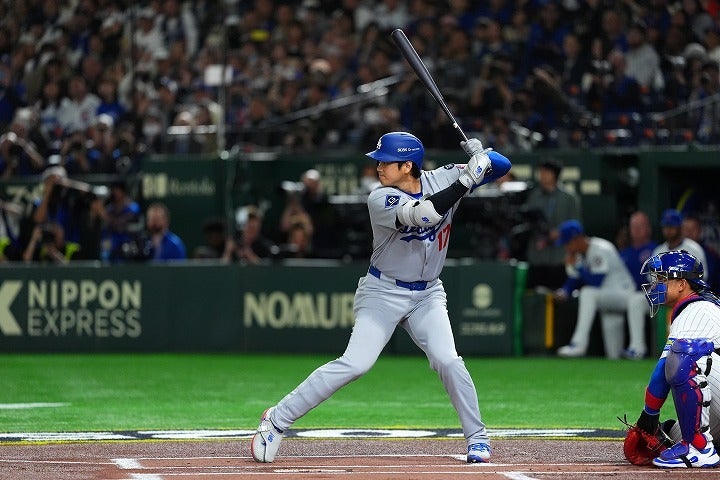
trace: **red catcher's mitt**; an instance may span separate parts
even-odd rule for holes
[[[659,456],[662,450],[666,448],[658,434],[650,433],[640,428],[636,425],[631,425],[621,419],[628,427],[627,434],[624,441],[623,447],[623,451],[626,458],[631,464],[642,466],[649,465],[655,457]]]

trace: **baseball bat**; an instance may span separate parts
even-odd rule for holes
[[[453,127],[464,141],[468,140],[466,135],[455,119],[443,96],[424,63],[403,31],[399,28],[391,31],[391,36],[397,45],[404,57],[415,72],[418,77],[441,107],[451,122]]]

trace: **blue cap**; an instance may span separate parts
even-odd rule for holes
[[[391,132],[381,136],[377,144],[376,150],[368,153],[366,155],[380,162],[398,162],[411,161],[421,169],[424,155],[424,147],[420,140],[415,136],[409,133],[403,132]]]
[[[582,224],[578,220],[572,219],[563,222],[558,226],[559,236],[556,241],[556,245],[561,246],[565,245],[574,238],[579,235],[584,234],[584,230]]]
[[[674,209],[668,209],[663,212],[661,220],[661,226],[680,227],[682,223],[683,218],[682,214],[678,211]]]

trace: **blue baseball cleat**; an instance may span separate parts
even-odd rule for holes
[[[660,456],[653,459],[652,463],[656,466],[663,468],[712,468],[720,466],[720,457],[717,453],[712,443],[708,442],[706,449],[700,450],[691,445],[680,442],[663,451]]]
[[[488,463],[491,455],[491,449],[489,445],[485,443],[476,443],[468,446],[467,463]]]

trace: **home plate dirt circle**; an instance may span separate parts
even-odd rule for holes
[[[0,469],[4,480],[48,479],[61,480],[98,479],[107,480],[164,480],[191,479],[214,480],[259,479],[416,480],[445,480],[452,478],[533,480],[602,479],[654,480],[659,477],[668,480],[687,479],[690,473],[694,479],[715,479],[720,473],[719,469],[673,470],[631,466],[623,457],[621,440],[573,440],[501,439],[493,440],[493,462],[486,464],[468,464],[464,462],[465,441],[456,439],[353,439],[329,440],[295,438],[284,439],[279,456],[274,463],[265,464],[257,463],[249,456],[249,441],[212,440],[208,441],[140,441],[6,445],[0,446]]]

